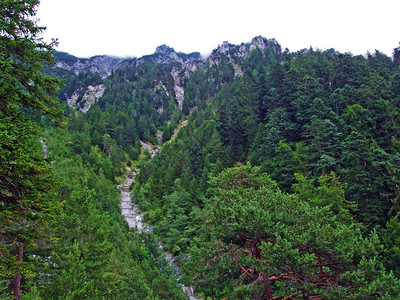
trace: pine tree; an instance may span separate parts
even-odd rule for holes
[[[1,3],[0,14],[0,134],[0,217],[2,229],[0,233],[0,253],[2,258],[0,268],[0,275],[13,290],[14,298],[19,299],[21,292],[21,281],[34,275],[33,266],[24,259],[26,251],[36,248],[48,241],[49,229],[45,228],[57,209],[57,203],[54,194],[54,184],[48,164],[44,159],[43,153],[39,142],[40,130],[24,113],[29,110],[41,114],[51,115],[57,123],[62,123],[61,110],[54,98],[56,94],[59,80],[44,74],[44,65],[53,62],[52,54],[55,41],[49,44],[45,43],[39,36],[45,28],[37,26],[35,16],[38,0],[17,1],[5,0]]]
[[[261,299],[288,298],[372,298],[379,294],[389,298],[399,297],[400,282],[390,273],[386,273],[381,262],[377,258],[380,249],[377,235],[372,235],[368,238],[362,238],[359,224],[355,223],[342,212],[342,207],[338,206],[338,214],[332,212],[330,207],[333,202],[343,202],[343,192],[333,176],[331,182],[321,182],[321,189],[317,190],[323,207],[314,207],[292,195],[282,193],[268,175],[261,172],[259,167],[253,167],[248,164],[225,170],[216,177],[211,180],[208,203],[203,212],[202,227],[191,248],[191,257],[185,268],[192,282],[201,285],[205,283],[213,290],[202,290],[208,297],[214,294],[220,298],[254,298]],[[346,217],[346,222],[340,217]]]

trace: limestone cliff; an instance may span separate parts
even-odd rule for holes
[[[79,110],[85,113],[89,110],[92,104],[93,104],[103,95],[104,91],[104,84],[94,86],[90,85],[82,91],[82,89],[78,90],[75,91],[71,97],[67,99],[67,103],[69,106]]]
[[[131,60],[120,58],[103,55],[101,56],[96,56],[89,58],[78,58],[69,54],[62,52],[56,52],[55,57],[57,60],[55,67],[71,71],[76,75],[85,72],[97,73],[104,79],[110,75],[112,71],[123,66],[129,64]]]
[[[252,39],[250,43],[243,43],[239,45],[235,45],[228,42],[224,42],[220,45],[207,57],[202,57],[200,53],[196,52],[188,54],[177,52],[172,48],[166,45],[162,45],[156,48],[155,53],[138,58],[120,58],[108,56],[96,56],[89,58],[80,58],[61,52],[56,52],[55,56],[57,60],[56,68],[65,70],[77,76],[83,73],[97,73],[103,81],[103,84],[95,83],[87,83],[83,86],[78,87],[67,95],[66,98],[68,105],[84,112],[88,111],[91,105],[95,102],[103,95],[105,87],[104,82],[115,70],[129,66],[138,66],[145,63],[164,64],[172,65],[170,73],[173,82],[173,86],[169,85],[168,89],[166,82],[159,81],[155,82],[153,86],[155,90],[162,90],[167,96],[172,95],[175,99],[176,104],[181,110],[185,94],[186,79],[197,69],[209,66],[217,66],[220,64],[229,64],[233,67],[234,76],[241,76],[243,73],[243,62],[250,54],[255,49],[259,49],[265,57],[281,54],[281,46],[273,39],[267,39],[261,36]],[[159,110],[161,114],[163,110],[161,106]]]

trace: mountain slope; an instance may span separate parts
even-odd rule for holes
[[[379,294],[396,295],[389,287],[398,285],[397,279],[385,273],[382,263],[399,276],[396,231],[398,224],[398,181],[400,120],[399,115],[399,59],[387,57],[378,51],[365,57],[339,53],[333,49],[323,51],[307,49],[294,53],[282,51],[277,41],[256,37],[250,43],[238,45],[223,43],[205,59],[196,53],[185,55],[163,45],[152,55],[125,61],[106,78],[84,71],[76,75],[72,70],[61,70],[69,83],[59,96],[65,101],[76,87],[81,88],[82,100],[88,85],[104,84],[104,93],[86,114],[72,114],[69,127],[73,151],[81,156],[84,162],[90,163],[90,150],[93,146],[111,160],[110,176],[122,174],[125,168],[141,158],[140,171],[132,188],[135,200],[142,211],[146,222],[154,227],[154,232],[163,242],[167,250],[179,256],[186,267],[188,285],[196,285],[203,296],[232,297],[250,296],[255,297],[354,297]],[[164,146],[153,159],[142,152],[142,141],[158,145],[160,136]],[[265,252],[281,253],[287,263],[284,267],[279,259],[273,262],[276,273],[271,273],[263,263],[263,258],[275,259]],[[337,237],[324,249],[324,233],[334,227]],[[302,233],[290,229],[290,224],[306,228],[306,235],[313,236],[305,243],[296,242],[305,238]],[[261,224],[283,225],[274,229],[259,228],[252,221],[251,214]],[[187,125],[170,141],[173,131],[182,120],[187,120]],[[360,240],[359,256],[345,236]],[[286,208],[260,198],[267,193],[272,199],[281,199]],[[319,217],[324,225],[322,231],[311,228]],[[206,261],[219,253],[226,259]],[[278,213],[274,222],[268,223],[268,215]],[[228,221],[221,223],[227,215],[234,219],[231,228]],[[364,275],[368,267],[379,276]],[[226,180],[229,184],[220,186],[218,181]],[[334,283],[326,281],[324,275],[334,279]],[[377,235],[383,239],[383,249],[379,243]],[[266,214],[258,206],[264,203]],[[329,252],[336,246],[343,250]],[[247,182],[246,172],[253,174]],[[188,252],[193,260],[186,261]],[[275,283],[268,285],[265,278]],[[313,268],[322,268],[317,274]]]

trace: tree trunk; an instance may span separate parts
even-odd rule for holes
[[[14,284],[14,300],[19,300],[20,292],[20,286],[21,278],[21,274],[16,274]],[[23,246],[20,246],[18,250],[18,261],[22,261],[23,255]]]
[[[273,298],[271,289],[269,283],[268,277],[264,272],[260,272],[262,273],[262,276],[264,283],[267,296],[267,298],[268,300],[272,300]]]

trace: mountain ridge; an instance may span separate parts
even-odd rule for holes
[[[166,93],[174,96],[177,105],[182,111],[185,94],[185,80],[194,72],[198,69],[208,66],[213,67],[217,67],[221,64],[232,66],[232,74],[234,77],[243,75],[243,63],[253,50],[259,49],[261,55],[265,57],[279,57],[282,53],[281,47],[275,39],[267,39],[261,36],[257,36],[248,43],[242,43],[239,45],[232,44],[226,41],[219,45],[207,57],[203,57],[199,52],[193,52],[188,54],[180,52],[176,52],[173,48],[164,44],[157,47],[153,54],[143,56],[139,58],[121,58],[104,55],[98,55],[88,58],[79,58],[65,52],[56,52],[54,56],[57,60],[55,69],[66,70],[76,76],[84,77],[88,75],[94,77],[99,76],[98,80],[88,80],[87,82],[81,78],[76,81],[81,82],[86,82],[80,84],[64,96],[68,105],[83,112],[87,112],[92,104],[102,97],[105,90],[104,82],[110,76],[118,69],[129,67],[137,67],[147,63],[159,65],[172,65],[170,72],[171,78],[173,82],[173,88],[169,90],[166,89],[163,82],[159,82],[158,86],[162,86]],[[61,72],[61,76],[67,76]]]
[[[244,42],[239,45],[232,44],[226,41],[219,45],[207,56],[203,56],[198,52],[185,53],[181,52],[176,52],[173,47],[164,44],[157,47],[153,54],[145,55],[139,58],[133,57],[122,58],[109,55],[97,55],[87,58],[81,58],[73,55],[66,52],[58,51],[54,55],[57,61],[56,68],[65,69],[74,72],[76,76],[82,72],[89,71],[93,73],[97,73],[104,79],[117,69],[123,67],[130,65],[138,65],[147,62],[159,63],[163,64],[172,63],[180,63],[193,72],[198,67],[203,66],[207,63],[213,64],[221,62],[221,55],[228,56],[230,62],[241,60],[248,56],[251,51],[257,47],[263,52],[269,47],[273,46],[275,53],[281,53],[281,47],[275,39],[268,39],[261,36],[252,38],[251,42],[245,43]]]

